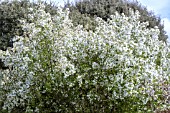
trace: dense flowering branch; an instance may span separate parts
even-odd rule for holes
[[[4,61],[5,65],[12,67],[12,70],[3,70],[0,74],[2,76],[0,93],[3,95],[0,100],[4,100],[3,105],[3,109],[9,111],[19,108],[26,112],[40,112],[44,111],[59,112],[63,111],[67,112],[70,110],[80,112],[86,109],[93,110],[96,105],[98,112],[103,110],[106,112],[110,110],[124,112],[127,110],[127,105],[133,111],[144,112],[155,111],[158,109],[168,109],[170,102],[168,95],[170,94],[169,90],[164,90],[170,87],[169,73],[170,67],[170,63],[169,55],[170,49],[163,43],[158,40],[159,31],[157,27],[151,29],[147,29],[148,23],[139,23],[139,12],[130,11],[131,15],[130,17],[116,13],[106,22],[100,18],[96,18],[96,21],[99,25],[94,32],[84,30],[81,25],[74,27],[68,17],[69,12],[68,10],[64,11],[60,7],[58,10],[58,14],[52,17],[50,14],[44,11],[44,6],[40,4],[39,10],[30,9],[30,14],[29,16],[32,23],[29,23],[24,20],[20,20],[23,22],[23,30],[25,30],[25,37],[17,36],[12,40],[15,42],[13,47],[4,52],[0,50],[0,58]],[[75,106],[71,108],[67,105]],[[46,106],[52,106],[49,108]]]

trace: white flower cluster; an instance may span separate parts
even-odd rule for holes
[[[3,108],[9,111],[16,107],[22,106],[26,108],[26,112],[34,111],[38,113],[43,103],[36,104],[34,110],[31,104],[35,98],[42,98],[40,93],[52,92],[56,92],[58,87],[64,87],[66,84],[70,89],[70,93],[72,87],[83,88],[90,88],[90,86],[95,86],[95,92],[92,88],[86,95],[90,103],[96,101],[103,101],[97,91],[101,88],[103,88],[103,96],[106,93],[111,92],[111,96],[107,97],[112,101],[128,98],[137,98],[135,104],[140,105],[139,107],[139,109],[154,111],[158,109],[167,109],[170,105],[170,89],[169,91],[170,85],[170,48],[158,40],[159,31],[157,28],[151,29],[147,29],[148,23],[140,23],[139,18],[140,16],[138,12],[135,13],[131,11],[131,16],[127,17],[123,15],[116,14],[111,16],[111,19],[106,22],[100,18],[95,18],[99,25],[94,32],[85,30],[80,26],[74,27],[68,17],[69,12],[68,10],[64,11],[60,8],[58,10],[58,14],[53,17],[44,11],[44,6],[40,6],[40,9],[35,11],[29,15],[33,23],[28,23],[22,19],[23,24],[23,28],[28,35],[22,36],[17,36],[12,40],[15,42],[13,47],[4,52],[0,50],[0,57],[6,65],[12,68],[8,70],[3,70],[0,73],[2,77],[0,92],[4,90],[8,90],[8,93],[1,93],[7,98],[4,102]],[[67,92],[62,92],[65,98],[67,96]],[[72,103],[76,103],[76,95]],[[47,103],[53,100],[45,100]],[[145,106],[141,109],[140,106]]]

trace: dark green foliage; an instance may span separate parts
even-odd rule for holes
[[[116,11],[121,14],[122,13],[123,13],[128,16],[129,14],[129,9],[137,10],[139,11],[141,16],[140,19],[141,22],[145,22],[148,21],[149,23],[148,29],[149,28],[153,28],[157,25],[160,31],[159,40],[166,42],[168,37],[167,36],[165,31],[164,30],[164,25],[161,24],[161,20],[160,17],[155,16],[153,12],[148,11],[146,7],[142,6],[139,2],[135,1],[131,2],[126,0],[80,0],[76,2],[75,5],[69,3],[69,2],[65,4],[66,9],[67,8],[70,8],[71,14],[70,12],[70,17],[73,21],[74,25],[82,24],[88,30],[94,30],[95,26],[96,26],[93,20],[95,16],[103,18],[105,20],[106,20],[111,16],[109,15],[114,15]],[[91,21],[87,21],[88,19],[88,18],[92,19]]]

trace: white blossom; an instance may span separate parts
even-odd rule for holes
[[[63,11],[62,7],[58,9],[58,14],[52,16],[44,10],[44,6],[40,5],[40,9],[36,10],[30,9],[29,18],[34,22],[28,23],[22,19],[24,32],[29,32],[29,36],[18,36],[14,37],[14,47],[9,49],[5,52],[0,50],[0,57],[6,66],[10,66],[14,68],[0,72],[0,76],[2,76],[1,88],[9,91],[3,94],[8,98],[4,102],[3,109],[7,109],[10,113],[13,108],[20,106],[26,106],[26,112],[39,112],[42,105],[41,102],[35,105],[35,111],[30,104],[32,104],[34,99],[39,99],[39,101],[43,101],[41,96],[45,93],[49,92],[53,94],[60,92],[64,98],[69,96],[64,89],[67,85],[67,91],[73,94],[79,91],[76,89],[95,87],[85,94],[92,104],[94,101],[102,101],[100,95],[97,91],[99,87],[103,88],[103,94],[112,91],[111,96],[107,97],[112,100],[129,98],[138,98],[138,102],[143,106],[146,105],[146,109],[151,110],[147,105],[150,102],[156,101],[157,105],[151,104],[157,108],[167,108],[170,102],[166,101],[168,97],[169,91],[165,91],[162,89],[170,87],[170,83],[169,79],[170,75],[170,62],[169,55],[170,49],[162,42],[158,41],[159,30],[157,28],[147,29],[148,22],[142,24],[139,20],[140,15],[138,11],[136,12],[130,11],[130,18],[123,15],[116,14],[111,16],[111,19],[106,22],[97,16],[96,20],[99,26],[97,26],[94,32],[84,30],[82,26],[74,27],[69,17],[69,10]],[[78,104],[75,100],[80,100],[75,96],[72,103]],[[52,103],[56,105],[52,100],[47,100],[47,103]],[[155,100],[161,96],[162,100]],[[76,105],[74,109],[79,109]],[[55,88],[61,88],[59,90]],[[0,102],[2,99],[0,96]],[[56,106],[56,112],[58,109]]]

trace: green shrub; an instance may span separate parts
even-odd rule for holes
[[[38,113],[65,112],[106,112],[125,113],[129,112],[136,113],[148,113],[166,109],[170,106],[168,99],[169,91],[164,89],[170,87],[169,76],[170,65],[169,60],[169,48],[163,43],[158,40],[158,36],[159,32],[158,28],[148,29],[147,27],[148,23],[139,23],[139,13],[131,11],[131,15],[128,17],[117,13],[110,18],[107,22],[98,17],[95,19],[98,26],[95,31],[87,31],[80,25],[76,27],[74,26],[69,18],[69,10],[63,11],[59,8],[56,15],[53,16],[45,12],[44,5],[40,4],[40,8],[36,10],[29,8],[30,13],[29,16],[31,23],[29,23],[25,20],[20,20],[23,24],[22,29],[30,33],[26,36],[17,36],[13,39],[14,43],[13,48],[8,48],[7,51],[0,51],[0,57],[9,68],[0,72],[1,82],[0,95],[0,108],[1,112],[15,112]]]

